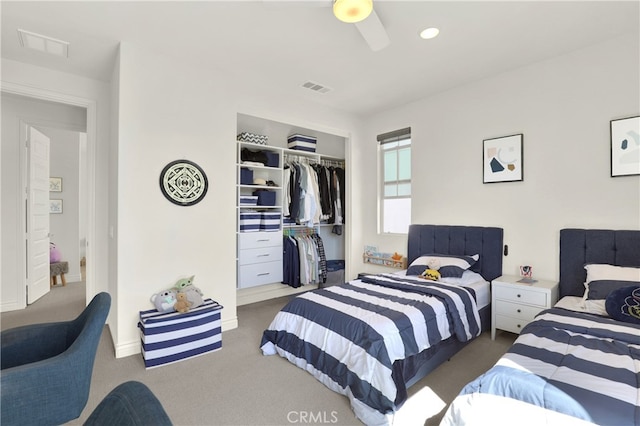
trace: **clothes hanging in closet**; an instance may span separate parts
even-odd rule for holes
[[[312,165],[294,161],[286,164],[283,191],[284,206],[283,214],[296,224],[312,225],[322,222],[334,224],[339,228],[334,227],[334,233],[342,232],[341,226],[344,222],[345,174],[344,169],[340,167],[329,167],[319,164]]]
[[[315,233],[311,235],[305,235],[285,236],[283,240],[283,280],[282,282],[296,288],[302,285],[325,283],[327,276],[327,271],[326,258],[324,250],[324,245],[320,236]]]

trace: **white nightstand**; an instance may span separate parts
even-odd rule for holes
[[[523,277],[517,276],[504,275],[492,280],[492,321],[491,338],[495,340],[496,329],[499,329],[519,334],[523,327],[531,321],[542,310],[552,307],[558,301],[558,282],[543,280],[539,280],[532,284],[517,283]]]

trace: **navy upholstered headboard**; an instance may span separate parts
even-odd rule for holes
[[[414,224],[409,226],[408,241],[408,260],[409,264],[419,256],[433,253],[459,255],[472,255],[479,254],[479,261],[470,269],[481,274],[486,280],[490,281],[502,275],[503,237],[503,229],[494,227],[431,225]]]
[[[584,265],[588,263],[599,263],[620,266],[627,266],[640,267],[640,231],[634,230],[570,229],[561,229],[560,234],[560,297],[567,296],[582,296],[585,290],[586,272]]]

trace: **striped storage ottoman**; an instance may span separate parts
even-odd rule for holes
[[[317,138],[311,136],[307,136],[298,134],[294,134],[287,137],[288,144],[288,148],[291,149],[310,152],[316,152],[316,146]]]
[[[161,313],[156,310],[140,311],[140,318],[138,325],[141,334],[142,354],[146,369],[152,368],[184,360],[220,349],[222,345],[221,324],[221,314],[222,306],[210,299],[206,299],[202,305],[186,313],[173,312],[169,313]]]

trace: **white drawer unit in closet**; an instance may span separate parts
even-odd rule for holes
[[[239,245],[238,256],[238,288],[247,288],[282,281],[283,268],[282,265],[282,234],[279,232],[252,232],[248,233],[240,233],[238,240]]]
[[[538,280],[531,284],[518,283],[521,277],[505,275],[492,280],[492,321],[491,338],[495,339],[496,330],[499,329],[519,334],[523,327],[534,319],[539,312],[552,306],[558,301],[558,283],[554,281]]]

